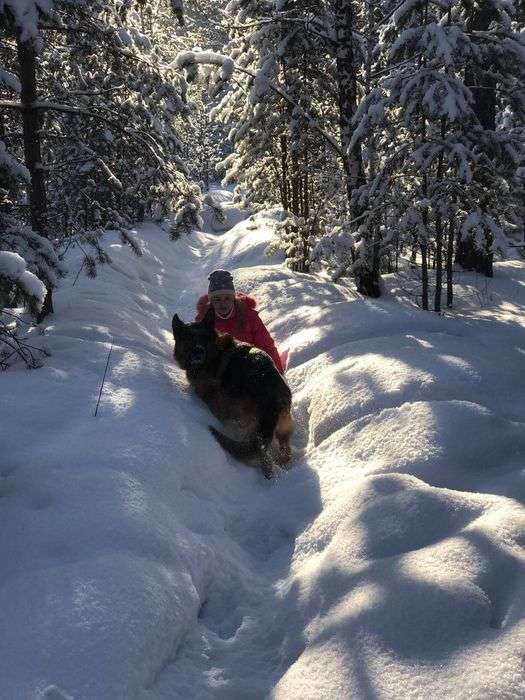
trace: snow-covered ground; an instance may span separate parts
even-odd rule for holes
[[[221,234],[196,233],[173,244],[156,225],[144,225],[136,232],[146,252],[140,259],[108,236],[112,265],[101,269],[95,281],[73,274],[61,285],[43,340],[53,354],[40,370],[14,368],[0,375],[0,562],[0,697],[4,700],[114,700],[388,698],[523,698],[525,694],[525,263],[498,263],[487,303],[475,304],[466,283],[461,312],[446,319],[399,302],[395,288],[378,301],[360,299],[350,290],[286,270],[279,260],[263,257],[272,229],[272,217],[261,214]],[[289,349],[289,376],[298,426],[294,438],[294,468],[272,481],[225,455],[208,432],[211,414],[188,389],[184,374],[172,363],[171,315],[189,319],[214,267],[233,268],[238,288],[255,294],[281,350]],[[97,416],[93,416],[110,347],[109,371]],[[226,201],[232,223],[240,218]]]

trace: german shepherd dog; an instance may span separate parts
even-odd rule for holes
[[[235,422],[246,435],[245,439],[237,441],[209,426],[211,432],[223,448],[239,460],[259,457],[264,475],[268,478],[272,477],[274,465],[268,451],[274,437],[278,439],[279,447],[278,463],[285,465],[291,458],[290,437],[293,430],[293,420],[291,414],[291,391],[268,354],[251,345],[234,339],[230,334],[217,332],[214,327],[215,313],[211,307],[202,321],[184,324],[175,313],[172,322],[173,333],[175,342],[174,357],[180,367],[185,370],[190,384],[216,417],[224,423]]]

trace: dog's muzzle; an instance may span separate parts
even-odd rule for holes
[[[202,346],[195,346],[192,350],[191,354],[189,358],[189,364],[193,367],[201,366],[204,362],[206,357],[206,349]]]

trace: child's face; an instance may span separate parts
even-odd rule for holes
[[[222,292],[222,293],[211,296],[211,303],[214,309],[219,315],[224,316],[228,315],[231,311],[234,304],[234,300],[235,296],[233,292]]]

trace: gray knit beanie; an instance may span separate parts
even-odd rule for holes
[[[208,292],[208,296],[210,296],[224,292],[235,292],[235,290],[232,276],[230,272],[226,270],[215,270],[208,276],[209,283]]]

